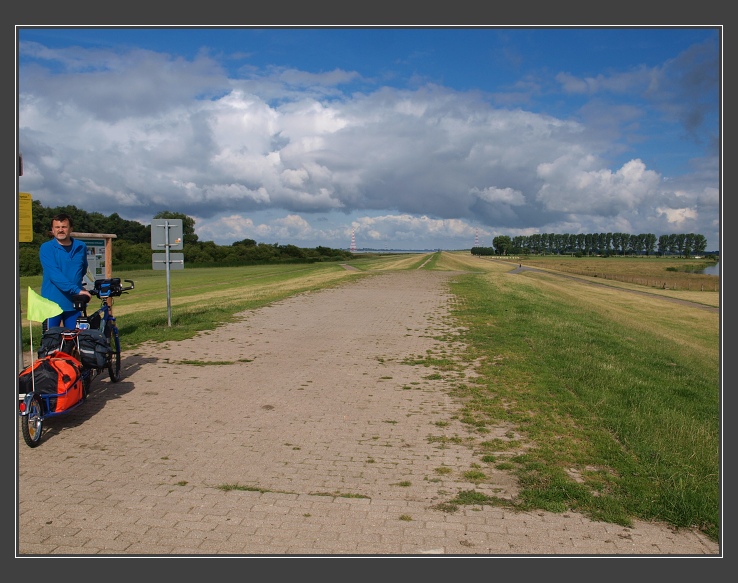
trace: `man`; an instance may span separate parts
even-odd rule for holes
[[[52,217],[51,230],[52,239],[42,244],[39,251],[39,256],[43,271],[43,276],[41,290],[41,296],[58,304],[64,313],[47,319],[46,329],[57,326],[73,329],[76,325],[76,320],[80,312],[74,309],[72,297],[79,294],[86,295],[89,299],[91,295],[83,286],[83,279],[88,269],[87,248],[85,243],[72,237],[73,220],[65,212]]]

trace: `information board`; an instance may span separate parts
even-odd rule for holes
[[[87,246],[88,253],[87,257],[88,261],[88,270],[86,275],[83,279],[87,282],[87,289],[92,289],[94,286],[94,281],[98,279],[102,279],[106,277],[106,264],[105,243],[105,239],[81,238],[80,236],[79,240],[83,241]]]

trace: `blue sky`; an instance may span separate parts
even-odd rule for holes
[[[492,244],[493,237],[553,233],[698,233],[708,238],[707,250],[720,250],[721,28],[720,27],[479,27],[119,28],[17,27],[18,142],[25,164],[19,187],[46,206],[71,205],[148,224],[158,211],[168,210],[194,217],[199,240],[227,244],[248,238],[258,242],[348,248],[353,231],[357,247],[409,249],[459,249]]]

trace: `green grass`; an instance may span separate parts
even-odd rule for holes
[[[461,299],[454,313],[466,330],[462,335],[469,348],[468,360],[481,360],[476,381],[458,386],[457,393],[465,402],[462,419],[484,419],[487,423],[512,422],[533,446],[510,459],[522,487],[517,506],[528,509],[538,508],[558,512],[571,508],[601,520],[628,525],[633,517],[663,520],[676,526],[697,527],[716,540],[720,527],[719,454],[720,441],[719,398],[720,380],[717,325],[711,335],[695,329],[694,344],[673,340],[669,328],[678,325],[679,313],[673,314],[669,323],[637,323],[609,317],[607,309],[593,308],[527,278],[505,278],[470,275],[457,278],[451,289]],[[582,481],[573,480],[569,472],[577,469]]]

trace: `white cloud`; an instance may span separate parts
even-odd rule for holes
[[[678,209],[656,208],[656,212],[660,215],[664,215],[668,223],[681,233],[681,230],[684,226],[689,224],[689,221],[697,218],[697,213],[694,209],[684,208]]]
[[[660,183],[660,176],[655,172],[647,170],[641,160],[631,160],[615,172],[605,168],[591,169],[594,164],[593,157],[589,156],[583,158],[575,159],[564,157],[553,162],[539,165],[538,174],[545,181],[536,198],[543,203],[547,209],[570,213],[597,215],[616,215],[626,210],[632,210],[657,194]]]
[[[475,187],[470,190],[471,194],[476,197],[485,202],[494,203],[502,203],[515,206],[521,205],[525,203],[525,198],[522,192],[509,188],[502,188],[488,187],[481,190]]]

